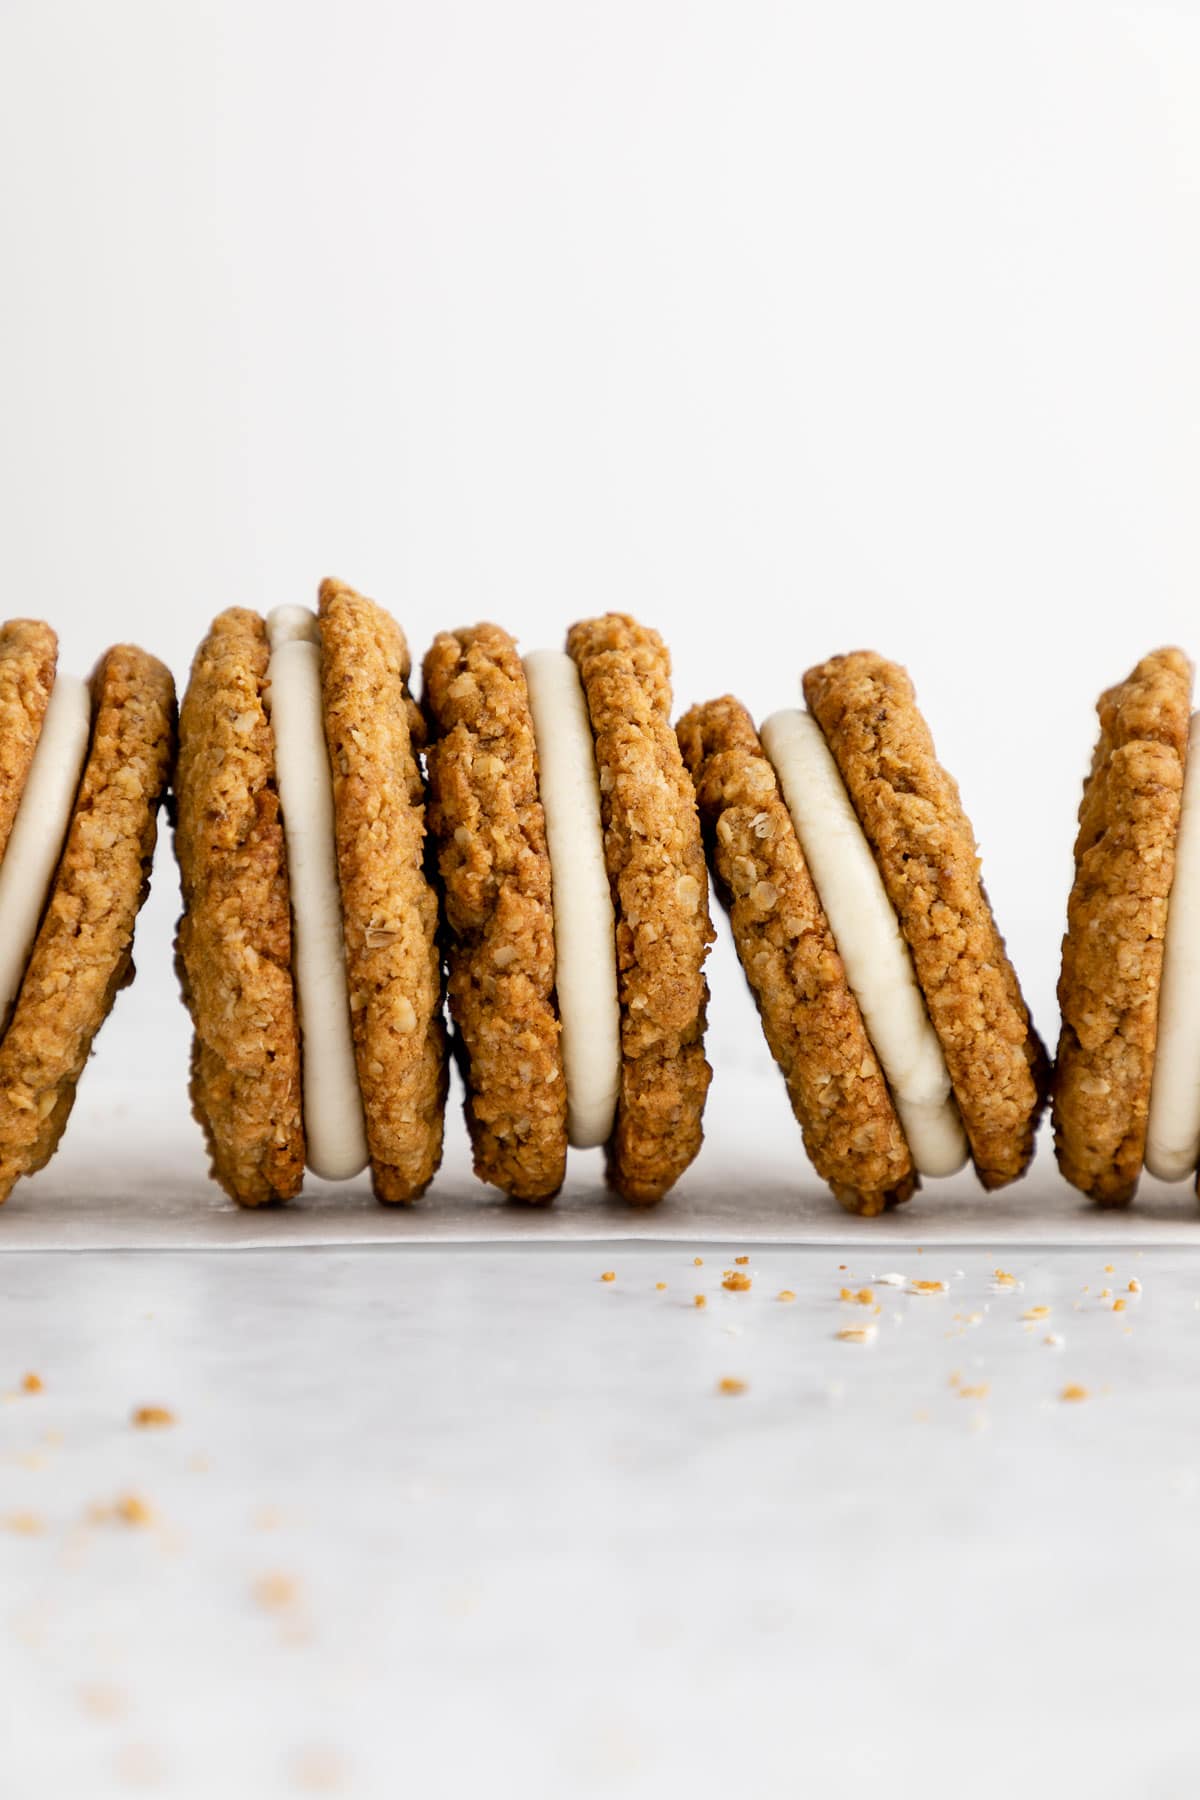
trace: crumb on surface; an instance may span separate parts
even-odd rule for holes
[[[693,1258],[693,1266],[698,1267],[703,1266],[703,1258],[698,1256]]]
[[[1125,1298],[1121,1297],[1117,1297],[1112,1304],[1112,1311],[1119,1312],[1126,1310],[1127,1302]]]
[[[796,1295],[794,1291],[786,1288],[779,1292],[777,1299],[782,1302],[792,1302],[796,1300]]]
[[[1017,1287],[1017,1277],[1012,1273],[1001,1268],[994,1268],[993,1273],[993,1282],[1000,1287]]]
[[[37,1514],[30,1511],[17,1511],[5,1516],[3,1523],[6,1530],[17,1535],[28,1536],[40,1535],[44,1529],[43,1521]]]
[[[280,1571],[270,1571],[258,1577],[252,1585],[252,1596],[257,1606],[268,1611],[283,1611],[295,1604],[299,1596],[299,1586],[295,1578]]]
[[[839,1292],[839,1301],[846,1303],[867,1306],[875,1305],[875,1295],[871,1287],[863,1287],[856,1291],[843,1286]]]
[[[863,1326],[842,1328],[836,1334],[837,1340],[845,1342],[863,1344],[869,1343],[874,1339],[877,1327],[873,1324]]]
[[[132,1422],[135,1427],[151,1429],[171,1426],[176,1423],[176,1415],[169,1409],[160,1405],[145,1405],[135,1408],[132,1414]]]
[[[609,1283],[615,1281],[615,1271],[609,1270],[601,1274],[600,1279],[602,1282]]]
[[[1040,1320],[1049,1317],[1051,1310],[1048,1305],[1036,1305],[1025,1310],[1021,1317],[1026,1320]]]
[[[990,1383],[983,1382],[975,1384],[960,1384],[957,1391],[959,1398],[970,1399],[986,1399],[990,1393]]]
[[[1129,1280],[1127,1292],[1138,1293],[1142,1291],[1142,1285],[1136,1277]]]
[[[694,1297],[694,1307],[701,1309],[707,1307],[707,1296],[701,1293],[697,1293]]]
[[[732,1269],[724,1272],[721,1286],[728,1291],[740,1292],[747,1291],[752,1287],[752,1278],[740,1270]]]
[[[921,1295],[942,1294],[948,1291],[946,1281],[914,1279],[909,1283],[909,1292]]]
[[[750,1259],[748,1255],[739,1255],[734,1258],[735,1265],[744,1265],[748,1264]]]
[[[667,1286],[666,1282],[660,1281],[655,1284],[655,1291],[661,1292],[666,1290]]]
[[[745,1392],[747,1388],[747,1384],[745,1380],[735,1377],[727,1376],[721,1378],[718,1383],[718,1393],[725,1395],[739,1395]]]
[[[1059,1397],[1061,1401],[1075,1403],[1085,1401],[1089,1396],[1089,1392],[1086,1387],[1078,1383],[1068,1383],[1061,1389]]]
[[[27,1394],[37,1394],[44,1391],[44,1382],[41,1376],[35,1372],[30,1371],[23,1376],[21,1384],[22,1391]]]

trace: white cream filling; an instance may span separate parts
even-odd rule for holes
[[[7,1026],[26,970],[68,830],[90,737],[90,694],[86,681],[59,674],[54,682],[37,743],[0,868],[0,1031]]]
[[[1157,1044],[1152,1079],[1144,1162],[1150,1174],[1170,1182],[1193,1175],[1200,1161],[1200,713],[1196,713],[1191,721],[1176,845],[1175,869],[1169,899],[1158,1012]]]
[[[888,1082],[918,1172],[929,1177],[953,1174],[965,1164],[967,1145],[941,1046],[929,1018],[908,951],[873,855],[819,725],[807,712],[786,709],[771,716],[762,725],[760,737],[776,772],[806,860],[874,1048]]]
[[[321,685],[321,652],[317,617],[307,609],[289,606],[275,609],[267,619],[270,652],[267,701],[275,742],[275,767],[285,838],[293,923],[293,972],[302,1042],[302,1093],[308,1167],[329,1181],[350,1178],[366,1167],[368,1150],[353,1046],[336,854],[332,782],[325,740]]]
[[[562,651],[544,650],[525,656],[524,665],[534,729],[552,880],[557,992],[567,1093],[569,1143],[579,1148],[605,1144],[613,1129],[621,1071],[620,1029],[613,906],[604,855],[600,793],[593,736],[582,685],[574,661]]]

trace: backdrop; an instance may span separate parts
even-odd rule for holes
[[[179,676],[217,608],[310,600],[323,573],[347,578],[395,610],[419,656],[437,627],[495,616],[531,645],[559,642],[567,620],[599,608],[629,608],[660,627],[673,645],[679,706],[729,688],[760,714],[795,700],[801,668],[837,650],[870,645],[905,661],[976,824],[995,905],[1044,1035],[1055,1035],[1054,986],[1078,786],[1090,751],[1095,693],[1161,640],[1199,646],[1200,319],[1200,19],[1184,4],[727,0],[443,0],[413,4],[10,0],[0,8],[0,479],[5,611],[47,615],[62,632],[64,666],[84,671],[107,642],[131,636],[167,657]],[[139,1081],[184,1067],[187,1033],[170,969],[174,866],[163,858],[139,940],[140,982],[121,998],[97,1052],[106,1075]],[[725,942],[713,962],[715,1061],[766,1065],[753,1016]]]

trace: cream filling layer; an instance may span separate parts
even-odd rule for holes
[[[918,1172],[931,1177],[954,1174],[966,1161],[967,1145],[941,1046],[929,1018],[909,953],[871,851],[822,732],[808,712],[787,709],[770,716],[761,727],[761,739],[776,773],[806,860],[874,1048],[885,1075]]]
[[[621,1070],[620,1027],[613,904],[605,862],[600,793],[593,735],[582,685],[574,662],[563,652],[544,649],[523,658],[539,764],[539,780],[551,870],[556,961],[556,983],[567,1094],[569,1143],[579,1148],[603,1145],[613,1132]]]
[[[293,971],[302,1043],[302,1094],[308,1168],[329,1181],[351,1178],[367,1165],[368,1147],[352,1037],[335,841],[333,790],[325,739],[321,684],[321,651],[317,618],[309,609],[289,606],[275,609],[266,619],[270,649],[267,701],[275,742],[275,767],[285,838],[293,924]]]
[[[26,970],[68,830],[90,738],[91,710],[88,683],[70,676],[58,675],[54,681],[37,743],[0,868],[0,1031],[7,1026]]]
[[[1200,715],[1191,718],[1177,838],[1175,868],[1169,899],[1158,1012],[1157,1044],[1153,1069],[1144,1161],[1150,1174],[1170,1182],[1193,1175],[1200,1161]]]

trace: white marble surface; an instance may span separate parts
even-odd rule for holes
[[[749,1293],[721,1289],[734,1253],[673,1245],[0,1255],[0,1676],[5,1800],[108,1795],[506,1795],[821,1794],[1191,1796],[1197,1763],[1194,1658],[1200,1556],[1200,1251],[1025,1250],[1004,1256],[1021,1287],[994,1290],[995,1256],[967,1249],[869,1253],[793,1246],[751,1251]],[[890,1271],[950,1283],[944,1297],[873,1284],[882,1310],[872,1345],[836,1337],[875,1316],[836,1295]],[[132,1493],[153,1511],[144,1528],[91,1514]],[[174,1426],[135,1431],[132,1407],[168,1405]],[[725,1375],[749,1384],[737,1397],[717,1392]],[[1088,1388],[1082,1403],[1058,1398],[1071,1381]],[[45,1390],[19,1391],[31,1369]]]

